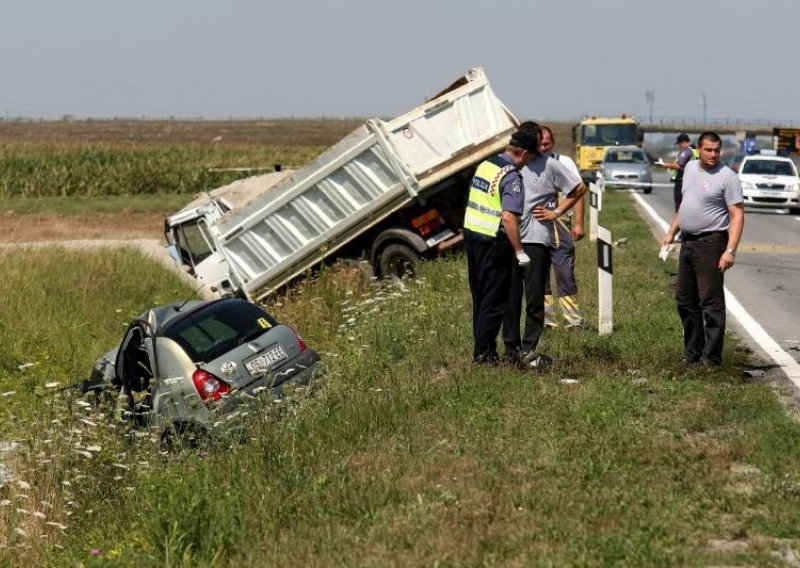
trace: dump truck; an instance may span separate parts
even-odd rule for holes
[[[368,256],[376,276],[399,276],[415,270],[419,260],[434,257],[463,241],[461,231],[469,184],[477,163],[503,150],[519,121],[496,96],[482,68],[473,68],[424,104],[389,121],[371,118],[308,165],[294,171],[279,171],[243,179],[203,195],[164,221],[169,253],[192,276],[220,296],[239,296],[258,302],[331,256]]]
[[[643,138],[643,132],[635,118],[623,114],[617,117],[602,117],[592,116],[583,117],[579,123],[573,127],[573,142],[575,146],[575,162],[585,183],[594,182],[601,163],[608,148],[612,146],[634,145],[641,146]]]

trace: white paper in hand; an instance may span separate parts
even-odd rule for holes
[[[662,261],[666,261],[668,258],[674,247],[675,246],[671,244],[669,245],[663,245],[661,248],[658,256]]]
[[[663,158],[659,158],[657,162],[654,163],[659,166],[663,166],[665,165],[665,161],[664,163]]]

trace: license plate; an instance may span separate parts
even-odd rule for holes
[[[428,247],[432,247],[455,235],[451,229],[446,229],[434,235],[425,241]]]
[[[250,375],[262,373],[270,369],[274,363],[281,361],[287,357],[286,353],[282,346],[276,345],[261,355],[244,364]]]

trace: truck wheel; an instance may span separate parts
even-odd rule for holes
[[[417,271],[417,267],[420,261],[420,256],[416,251],[405,245],[395,243],[387,246],[380,254],[378,265],[380,276],[384,277],[401,278],[408,276],[415,276]]]
[[[651,194],[652,190],[652,187],[646,187],[644,188],[643,189],[643,193],[646,194]]]

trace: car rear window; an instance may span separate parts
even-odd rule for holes
[[[258,307],[243,300],[229,300],[212,304],[189,315],[163,330],[162,335],[176,341],[186,352],[195,363],[211,361],[245,342],[256,338],[278,323],[274,318]]]

